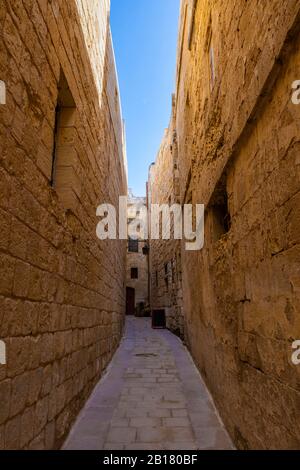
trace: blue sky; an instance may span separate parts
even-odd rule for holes
[[[111,25],[119,79],[123,113],[126,124],[128,165],[129,171],[129,185],[137,196],[145,196],[145,185],[148,174],[148,167],[155,159],[165,129],[169,123],[171,108],[171,96],[175,88],[175,76],[178,24],[180,0],[111,0]]]

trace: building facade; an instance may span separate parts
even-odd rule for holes
[[[148,242],[144,235],[141,235],[136,238],[129,237],[127,248],[127,265],[126,288],[126,311],[127,315],[145,315],[149,305],[149,280],[148,275],[149,271]],[[135,197],[130,189],[128,197],[128,224],[132,223],[136,217],[138,217],[139,208],[143,206],[146,207],[146,198],[139,197]]]
[[[125,307],[126,241],[101,241],[96,238],[96,210],[99,204],[111,203],[117,206],[119,195],[127,195],[124,134],[115,64],[109,22],[109,0],[56,0],[19,1],[2,1],[0,7],[0,78],[6,94],[0,105],[0,173],[1,200],[0,275],[0,338],[6,346],[6,365],[0,365],[0,449],[51,449],[60,445],[79,411],[102,374],[118,345],[123,329]]]
[[[206,204],[204,249],[198,252],[187,252],[181,246],[181,261],[185,338],[195,361],[204,377],[226,426],[238,448],[294,449],[300,446],[299,410],[300,396],[300,369],[292,363],[292,343],[300,337],[299,309],[300,297],[299,284],[300,246],[299,232],[300,146],[300,108],[292,102],[292,83],[300,78],[300,2],[275,0],[266,2],[256,1],[182,0],[178,52],[176,92],[172,123],[163,140],[162,148],[168,147],[175,127],[177,141],[179,198],[180,203]],[[160,152],[150,178],[153,194],[166,194],[158,199],[166,201],[172,189],[166,190],[166,179],[171,189],[172,173],[171,151]],[[153,291],[152,304],[159,303],[162,293]],[[167,178],[154,169],[165,164]]]

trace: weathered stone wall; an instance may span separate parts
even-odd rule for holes
[[[181,7],[181,22],[178,53],[176,111],[176,127],[178,143],[181,203],[186,202],[191,197],[194,203],[206,204],[205,248],[199,253],[182,251],[183,265],[183,293],[187,327],[187,340],[194,358],[204,376],[231,435],[239,448],[300,449],[299,411],[300,407],[300,368],[291,364],[292,342],[300,337],[299,308],[300,299],[299,284],[299,199],[300,177],[299,165],[300,107],[291,103],[292,82],[300,78],[300,4],[299,0],[243,1],[183,1]]]
[[[118,196],[127,194],[123,152],[123,129],[119,106],[118,87],[108,21],[109,1],[55,0],[22,1],[0,0],[0,79],[5,82],[7,93],[6,105],[0,105],[0,183],[1,189],[0,210],[1,214],[0,261],[0,337],[7,345],[7,365],[0,368],[0,449],[51,449],[61,443],[75,417],[104,370],[117,346],[122,333],[125,305],[126,242],[113,241],[101,242],[96,238],[96,208],[100,203],[109,202],[118,205]],[[62,71],[75,103],[77,116],[71,128],[65,128],[59,144],[70,150],[69,169],[63,184],[73,184],[76,175],[76,189],[71,209],[50,184],[55,136],[55,114]]]
[[[171,219],[171,240],[163,240],[160,234],[160,240],[155,240],[150,237],[150,277],[151,309],[165,309],[168,328],[180,336],[184,337],[184,320],[182,304],[182,283],[181,260],[181,240],[174,240],[174,219],[172,214]],[[150,167],[148,186],[149,218],[150,231],[151,233],[151,204],[157,204],[161,205],[165,204],[170,207],[174,204],[179,203],[179,191],[177,149],[177,142],[174,124],[174,104],[169,128],[165,132],[164,136],[155,164]],[[160,229],[162,235],[162,223]]]

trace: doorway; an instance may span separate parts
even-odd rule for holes
[[[127,287],[126,290],[126,315],[134,315],[135,313],[135,289],[133,288]]]

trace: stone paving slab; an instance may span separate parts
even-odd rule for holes
[[[150,320],[130,317],[127,320],[124,338],[105,375],[95,389],[91,397],[80,414],[62,449],[69,450],[171,450],[234,449],[232,443],[217,413],[208,391],[187,350],[179,339],[167,330],[152,330]]]

